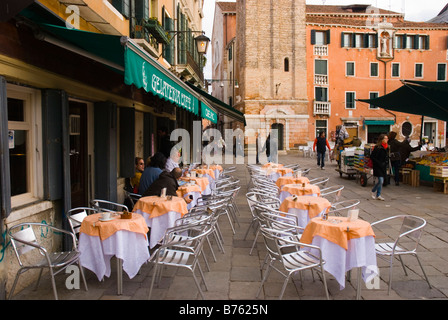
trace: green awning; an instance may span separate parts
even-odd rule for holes
[[[39,25],[44,32],[40,35],[41,39],[88,57],[112,68],[117,72],[124,74],[124,82],[128,85],[134,85],[138,88],[143,88],[145,91],[172,103],[199,116],[199,95],[176,76],[162,66],[129,38],[117,35],[102,34],[75,29],[69,29],[65,27],[41,23]]]
[[[364,123],[366,125],[394,125],[394,121],[392,120],[365,120]]]
[[[229,105],[214,97],[209,94],[201,89],[189,83],[187,83],[189,87],[199,94],[206,100],[207,104],[210,104],[217,112],[225,115],[233,119],[246,125],[245,117],[243,113],[237,110]]]
[[[198,115],[199,101],[187,88],[180,84],[181,80],[176,81],[165,72],[155,66],[153,62],[144,57],[129,46],[125,49],[125,84],[130,85],[134,84],[138,88],[142,88],[146,91],[177,105],[197,115]]]
[[[360,101],[380,107],[389,110],[412,114],[432,117],[438,119],[445,121],[448,121],[448,82],[442,82],[408,81],[403,81],[404,85],[398,89],[381,97],[373,99],[358,99]]]
[[[217,122],[217,117],[218,119],[217,113],[208,106],[203,102],[201,100],[201,117],[204,119],[210,120],[212,123],[216,124]]]

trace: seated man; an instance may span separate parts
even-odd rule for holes
[[[143,196],[160,196],[162,189],[166,187],[166,195],[177,196],[176,192],[179,186],[177,180],[182,176],[182,170],[179,168],[174,168],[171,172],[163,171],[159,176],[148,188],[144,193]]]
[[[158,179],[153,182],[143,195],[144,196],[160,196],[163,188],[166,188],[166,196],[177,196],[176,192],[179,186],[177,181],[182,175],[182,169],[177,167],[170,172],[164,171],[159,175]],[[192,200],[188,198],[183,199],[189,204]]]

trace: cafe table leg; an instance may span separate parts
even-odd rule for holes
[[[117,262],[117,295],[122,295],[123,293],[123,268],[122,261],[120,258],[116,258]]]
[[[356,296],[356,300],[360,300],[361,298],[361,290],[362,272],[362,268],[360,267],[358,267],[357,274],[357,285]]]

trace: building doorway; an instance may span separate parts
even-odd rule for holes
[[[73,101],[69,101],[69,129],[70,151],[70,168],[71,190],[71,201],[72,207],[88,206],[88,164],[87,131],[87,104],[82,102]]]
[[[390,130],[390,125],[368,125],[368,129],[367,142],[368,143],[376,144],[381,133],[382,134],[388,134],[388,133]]]
[[[280,123],[273,123],[271,127],[272,130],[277,130],[278,140],[278,150],[284,150],[284,125]]]

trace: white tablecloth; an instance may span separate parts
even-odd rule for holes
[[[134,212],[143,216],[145,220],[148,227],[152,229],[150,231],[150,235],[149,244],[151,249],[160,242],[163,238],[165,234],[167,229],[174,226],[176,221],[182,217],[181,213],[173,211],[170,211],[165,214],[159,216],[154,218],[149,218],[149,214],[138,209]]]
[[[146,238],[143,234],[124,230],[119,230],[109,237],[102,241],[99,236],[92,236],[82,233],[79,236],[79,241],[80,261],[82,266],[94,272],[100,281],[105,276],[110,277],[111,272],[110,259],[115,256],[123,261],[123,269],[130,278],[133,278],[138,272],[141,266],[149,259],[148,242]]]
[[[311,219],[309,216],[308,210],[299,209],[295,208],[290,208],[287,212],[296,215],[298,218],[298,224],[300,227],[305,228],[308,224]],[[321,217],[327,210],[327,208],[326,207],[323,211],[318,214],[318,217]]]
[[[363,237],[349,240],[347,250],[340,246],[319,236],[314,236],[313,239],[312,244],[321,247],[323,259],[325,262],[324,269],[332,275],[333,275],[340,285],[341,290],[345,288],[345,273],[353,268],[362,267],[362,277],[365,282],[369,281],[379,274],[378,271],[375,249],[375,238],[372,236]],[[313,248],[311,252],[315,251]]]

